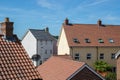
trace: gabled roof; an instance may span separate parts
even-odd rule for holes
[[[57,56],[53,56],[44,63],[37,68],[37,69],[41,75],[43,79],[44,80],[68,80],[75,75],[76,75],[77,71],[81,69],[87,65],[83,62],[74,61],[70,59],[63,58],[58,56],[56,57]]]
[[[29,29],[29,30],[37,40],[55,40],[55,39],[50,33],[45,31],[46,30],[33,29]]]
[[[15,41],[13,41],[5,40],[1,34],[0,36],[0,80],[35,80],[33,79],[37,80],[41,80],[41,77],[35,68],[31,60],[25,50],[21,44],[18,40],[16,36],[14,36]]]
[[[120,46],[120,25],[106,25],[90,24],[67,24],[65,25],[64,23],[62,28],[65,30],[65,33],[67,40],[69,46]],[[98,42],[98,38],[99,39],[103,40],[103,42],[101,43]],[[85,39],[89,39],[90,42],[86,43]],[[110,43],[109,40],[111,39],[114,41]],[[74,40],[77,42],[72,41]]]

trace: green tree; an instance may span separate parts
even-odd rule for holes
[[[116,77],[116,73],[109,72],[105,77],[106,80],[117,80]]]
[[[112,67],[107,63],[103,61],[96,61],[94,64],[95,70],[99,72],[105,72],[110,71]]]

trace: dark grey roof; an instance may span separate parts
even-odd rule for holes
[[[33,29],[29,29],[29,30],[34,36],[37,40],[55,40],[55,39],[50,33],[45,31],[46,30]]]

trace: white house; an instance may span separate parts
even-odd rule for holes
[[[37,66],[41,64],[45,61],[50,57],[53,55],[57,54],[57,49],[56,45],[57,41],[49,32],[49,29],[47,28],[42,30],[34,29],[29,29],[25,35],[22,40],[22,43],[23,45],[30,57],[33,61],[35,66]]]

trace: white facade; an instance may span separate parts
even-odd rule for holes
[[[37,53],[36,49],[37,51],[37,45],[36,47],[37,41],[33,35],[29,30],[27,34],[22,41],[22,44],[29,55],[30,58],[32,58],[33,54],[36,54]]]
[[[47,59],[53,55],[53,41],[51,40],[52,41],[47,40],[49,41],[45,40],[47,41],[39,40],[37,42],[38,50],[37,48],[37,53],[40,54],[42,63],[47,60]]]
[[[63,27],[61,31],[61,32],[58,43],[58,55],[63,55],[70,54],[70,50],[66,37],[65,32]]]
[[[30,30],[29,30],[25,36],[24,37],[22,41],[22,45],[23,45],[30,57],[33,61],[35,66],[37,66],[41,64],[53,55],[53,52],[55,52],[53,46],[54,48],[54,42],[55,44],[54,40],[51,40],[47,39],[49,40],[45,40],[41,39],[41,40],[35,38],[35,37]],[[36,54],[40,56],[40,58],[36,61],[35,62],[32,58],[35,54],[36,56]]]

